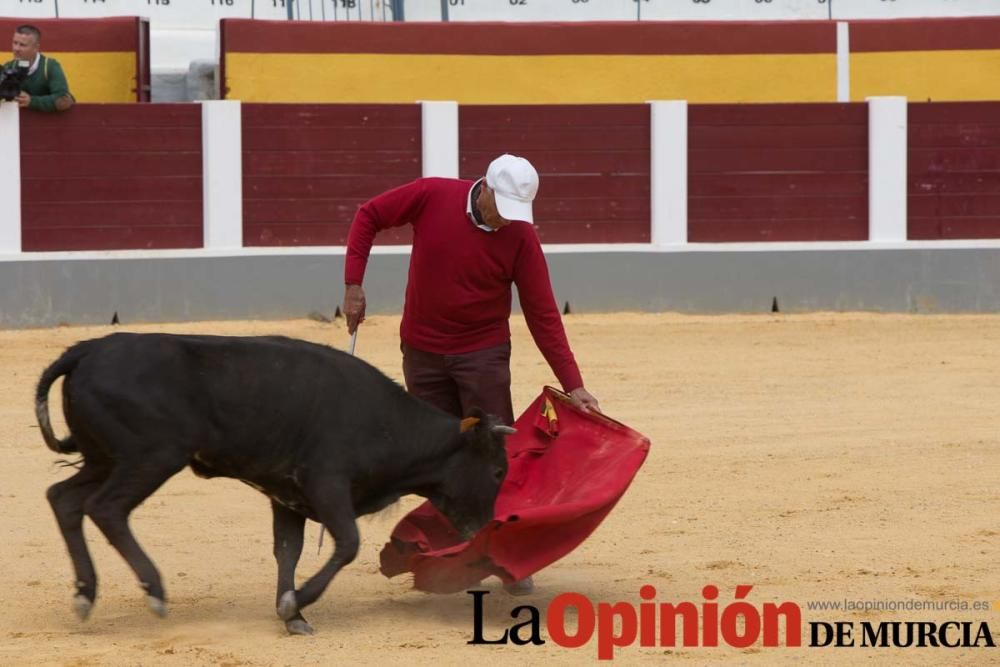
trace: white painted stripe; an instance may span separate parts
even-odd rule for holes
[[[19,108],[15,102],[0,102],[0,253],[18,253],[22,247],[21,224],[21,186]]]
[[[685,244],[688,238],[687,202],[688,164],[687,160],[688,118],[687,101],[649,101],[651,117],[651,169],[650,180],[651,202],[651,241],[654,245]]]
[[[655,246],[651,244],[543,244],[545,255],[580,254],[618,254],[661,253],[668,254],[725,252],[730,253],[873,251],[889,250],[980,249],[1000,249],[1000,239],[944,240],[881,242],[856,241],[844,242],[707,243],[695,243]],[[0,254],[0,262],[86,261],[103,260],[113,261],[169,259],[300,256],[329,257],[345,256],[345,247],[311,246],[310,247],[252,248],[229,250],[219,249],[145,250],[41,252]],[[372,255],[410,255],[410,246],[377,246],[372,249]]]
[[[894,97],[871,97],[867,99],[869,107],[869,240],[876,242],[894,242],[907,240],[907,98]]]
[[[887,242],[854,241],[832,242],[781,242],[759,243],[695,243],[655,246],[651,244],[548,244],[542,246],[546,255],[581,253],[704,253],[721,252],[744,253],[842,251],[918,250],[935,249],[1000,249],[1000,239],[971,239],[969,240],[939,240]]]
[[[422,151],[422,176],[429,177],[457,178],[459,174],[459,147],[458,104],[454,101],[421,101]]]
[[[837,102],[850,102],[850,57],[849,34],[849,24],[846,22],[838,22],[836,35],[837,47]]]
[[[203,197],[203,243],[206,248],[240,248],[243,242],[242,195],[242,154],[241,105],[239,101],[202,101]]]
[[[226,258],[280,256],[342,256],[346,254],[346,248],[339,246],[335,247],[319,246],[297,247],[224,248],[188,249],[134,250],[40,252],[0,255],[0,261],[67,261],[171,259],[196,258]],[[410,246],[383,246],[373,248],[373,254],[407,254]],[[388,248],[400,249],[396,252],[385,252]]]

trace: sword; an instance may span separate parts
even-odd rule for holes
[[[349,345],[348,352],[351,356],[355,356],[355,351],[358,332],[357,327],[351,337]],[[322,547],[325,530],[321,522],[320,534],[317,555],[321,554]]]

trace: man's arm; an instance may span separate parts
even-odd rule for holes
[[[345,291],[343,309],[349,331],[352,335],[365,317],[366,299],[362,285],[372,245],[378,232],[385,229],[411,223],[426,202],[426,189],[423,179],[419,179],[388,191],[364,203],[358,210],[352,222],[348,238],[345,262]]]
[[[559,310],[552,291],[547,265],[537,238],[532,230],[516,262],[514,279],[518,289],[519,299],[529,329],[536,344],[565,391],[569,394],[576,406],[583,409],[599,410],[598,400],[585,389],[582,377],[567,339]]]
[[[26,99],[27,104],[21,106],[27,106],[32,109],[45,112],[60,111],[66,110],[72,106],[74,100],[69,92],[68,83],[61,65],[57,61],[46,57],[45,62],[41,63],[40,67],[47,67],[47,81],[49,94],[31,96],[27,93],[20,94]]]

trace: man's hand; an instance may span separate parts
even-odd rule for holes
[[[19,107],[23,108],[27,108],[30,104],[31,100],[31,95],[26,92],[21,92],[15,99]]]
[[[568,392],[574,406],[581,409],[600,412],[599,405],[597,399],[593,396],[584,388],[581,387]]]
[[[343,310],[346,320],[348,328],[348,333],[353,335],[360,323],[364,321],[365,317],[366,302],[364,290],[361,285],[353,284],[348,284],[345,288],[345,293],[343,306]]]

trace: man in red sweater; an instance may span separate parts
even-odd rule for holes
[[[598,401],[587,391],[569,345],[551,287],[547,266],[533,222],[532,202],[538,190],[538,173],[526,159],[506,154],[490,163],[486,176],[475,181],[425,177],[383,193],[361,206],[352,222],[346,254],[344,312],[351,335],[364,319],[366,304],[362,283],[372,243],[378,231],[406,224],[413,226],[413,244],[400,333],[404,375],[407,391],[458,417],[463,417],[476,406],[512,424],[514,420],[511,396],[510,343],[511,285],[517,285],[520,303],[530,332],[557,379],[579,408],[599,410]],[[517,594],[531,592],[530,577],[507,588]]]

